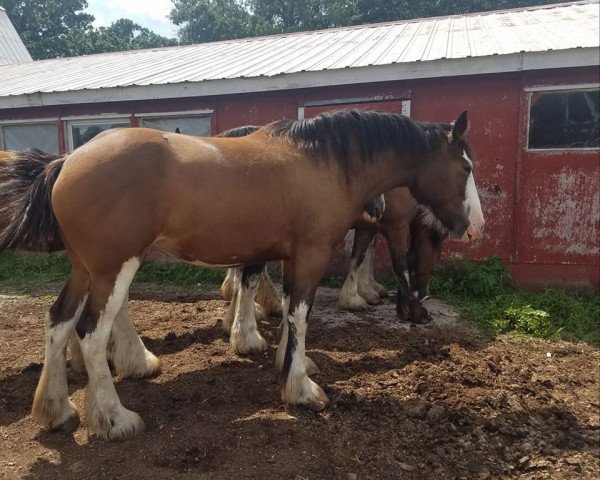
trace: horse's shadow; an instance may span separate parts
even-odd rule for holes
[[[323,370],[330,373],[328,383],[348,379],[360,372],[373,373],[401,368],[415,361],[438,362],[446,358],[447,345],[456,344],[470,350],[482,348],[490,338],[484,340],[459,327],[445,327],[442,334],[438,327],[427,326],[406,330],[399,330],[391,335],[388,328],[378,324],[363,323],[334,327],[322,325],[317,314],[315,321],[311,323],[307,338],[308,355],[312,357]],[[42,365],[36,362],[21,371],[0,380],[0,398],[4,407],[0,413],[0,426],[9,425],[29,414],[32,400]],[[142,337],[147,348],[158,356],[175,354],[196,345],[208,345],[219,339],[227,340],[227,334],[223,331],[220,320],[215,323],[182,333],[169,332],[161,338]],[[281,319],[276,317],[259,317],[257,321],[260,331],[271,346],[269,350],[270,366],[265,369],[273,372],[274,350],[279,341]],[[85,386],[87,380],[85,375],[68,368],[68,383],[71,394],[76,390]],[[360,357],[340,362],[322,351],[330,349],[347,352]],[[388,350],[394,353],[383,357],[369,354],[374,350]],[[265,359],[261,353],[257,358]]]
[[[299,409],[272,409],[278,400],[272,374],[247,362],[233,362],[213,368],[182,374],[167,383],[128,381],[120,382],[118,389],[124,404],[143,415],[149,430],[140,437],[123,444],[94,440],[81,447],[67,434],[42,432],[36,437],[39,443],[60,453],[59,463],[39,457],[23,478],[33,480],[64,478],[68,472],[75,478],[168,478],[180,474],[185,478],[294,478],[295,474],[312,479],[340,478],[337,473],[345,471],[359,472],[359,478],[385,473],[389,467],[397,464],[421,465],[419,473],[405,478],[456,478],[456,469],[468,478],[476,478],[485,470],[493,477],[536,470],[525,459],[507,456],[513,445],[527,442],[531,438],[544,437],[549,458],[564,450],[575,452],[594,449],[590,429],[582,426],[564,404],[491,416],[468,413],[444,403],[437,403],[440,417],[412,416],[414,401],[377,396],[360,402],[352,397],[337,397],[327,413],[318,415]],[[252,388],[247,387],[249,375],[255,381]],[[391,474],[380,478],[400,478]],[[302,464],[302,471],[293,470]],[[396,424],[404,428],[395,430]]]

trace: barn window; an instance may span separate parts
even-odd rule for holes
[[[130,127],[130,122],[129,118],[101,118],[95,119],[72,120],[67,123],[68,127],[68,138],[69,150],[71,151],[86,143],[100,133],[107,130],[115,128],[125,128]]]
[[[58,126],[56,122],[41,122],[39,123],[21,123],[0,125],[0,145],[3,150],[25,150],[31,148],[36,148],[48,153],[59,154],[58,135]]]
[[[178,113],[156,114],[147,114],[149,115],[140,114],[136,115],[140,118],[140,124],[142,127],[151,128],[163,131],[172,132],[178,132],[184,134],[198,136],[211,136],[211,116],[209,111],[204,111],[193,115]]]
[[[529,149],[572,149],[599,148],[600,135],[599,131],[600,119],[600,90],[587,90],[555,92],[540,92],[532,94],[530,110],[529,131],[528,145]]]

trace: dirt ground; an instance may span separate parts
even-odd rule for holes
[[[331,398],[331,405],[321,414],[281,405],[273,364],[279,318],[264,320],[258,325],[272,347],[267,354],[249,358],[235,357],[219,324],[227,306],[215,295],[184,295],[137,289],[130,304],[131,316],[149,349],[162,357],[162,373],[153,379],[115,380],[123,404],[143,415],[148,430],[140,437],[124,443],[109,443],[89,436],[83,424],[74,434],[45,432],[28,415],[43,359],[43,317],[53,297],[0,296],[0,479],[270,479],[283,480],[454,479],[557,479],[600,478],[600,351],[584,344],[485,337],[468,328],[449,307],[431,302],[435,323],[415,328],[395,323],[393,305],[387,303],[362,314],[340,313],[335,310],[335,290],[320,289],[310,324],[307,342],[308,353],[323,371],[315,378]],[[86,376],[69,371],[69,384],[72,398],[82,413]]]

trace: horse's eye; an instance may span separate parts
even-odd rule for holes
[[[466,166],[463,166],[463,170],[468,174],[470,174],[472,171],[472,167],[468,165],[464,165]]]

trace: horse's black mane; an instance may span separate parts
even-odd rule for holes
[[[358,110],[344,110],[325,113],[313,118],[295,121],[283,120],[272,123],[264,127],[268,134],[284,137],[306,151],[317,161],[324,159],[333,154],[346,175],[355,175],[364,162],[372,161],[379,152],[391,150],[407,154],[414,158],[425,158],[427,154],[441,147],[442,141],[447,139],[447,132],[443,125],[416,121],[400,114]]]
[[[231,138],[236,137],[243,137],[248,135],[257,131],[260,127],[252,125],[247,125],[245,126],[236,127],[228,130],[224,131],[217,136],[220,137]]]

